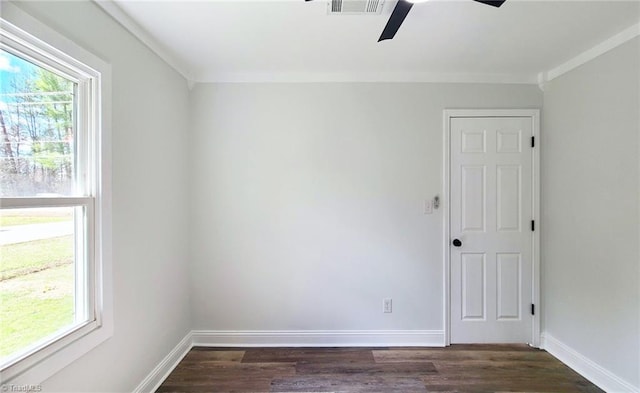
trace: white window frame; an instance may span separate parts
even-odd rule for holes
[[[76,220],[76,228],[84,231],[86,248],[81,249],[86,258],[87,300],[90,305],[87,309],[89,321],[61,333],[30,353],[0,367],[0,380],[4,384],[39,384],[113,335],[113,316],[111,250],[111,150],[110,129],[111,69],[108,64],[29,15],[11,3],[2,2],[3,13],[0,22],[0,46],[10,52],[19,52],[21,56],[41,67],[62,75],[77,83],[77,138],[86,138],[77,144],[87,148],[79,149],[75,164],[84,170],[76,181],[80,184],[81,193],[76,196],[60,197],[0,198],[1,208],[66,207],[82,207],[84,212],[84,220]]]

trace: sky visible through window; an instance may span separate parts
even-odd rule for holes
[[[73,194],[74,166],[75,162],[74,151],[73,96],[74,84],[70,81],[7,52],[0,50],[0,172],[1,196],[34,196],[51,194],[60,195],[69,195]]]
[[[75,264],[76,241],[83,240],[74,235],[74,218],[79,213],[75,207],[38,207],[19,209],[0,209],[0,363],[27,352],[73,324],[79,316],[76,311]],[[0,197],[27,197],[71,194],[73,190],[75,168],[73,83],[59,76],[0,49]]]

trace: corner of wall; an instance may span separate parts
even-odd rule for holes
[[[640,386],[634,386],[630,383],[620,378],[610,371],[606,369],[546,332],[541,335],[541,349],[543,349],[602,389],[608,392],[636,392],[640,391]]]

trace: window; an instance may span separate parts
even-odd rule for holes
[[[7,21],[2,19],[0,50],[0,319],[0,379],[6,382],[28,370],[33,375],[49,376],[32,370],[49,361],[55,363],[61,368],[111,335],[109,248],[109,203],[107,167],[108,161],[103,99],[108,68],[103,62],[39,24],[38,29],[57,39],[64,46],[72,48],[73,57],[30,35]],[[23,16],[31,25],[40,23]]]

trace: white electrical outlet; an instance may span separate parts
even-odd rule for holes
[[[390,298],[384,298],[383,301],[383,312],[386,313],[392,313],[392,299]]]

